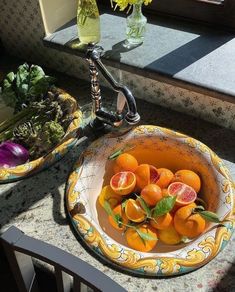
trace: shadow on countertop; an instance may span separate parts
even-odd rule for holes
[[[231,266],[227,272],[226,273],[226,274],[220,281],[217,285],[218,286],[214,287],[212,291],[215,292],[234,292],[235,290],[235,261],[233,261],[232,263],[231,261]]]

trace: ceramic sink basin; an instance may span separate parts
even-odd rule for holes
[[[230,174],[219,157],[205,145],[195,139],[171,130],[154,126],[139,126],[120,137],[114,137],[107,135],[93,142],[81,156],[69,178],[66,191],[66,201],[68,212],[75,230],[82,238],[87,246],[91,248],[94,252],[122,269],[130,271],[136,274],[143,274],[153,276],[168,276],[185,273],[198,268],[211,260],[223,249],[230,238],[235,226],[234,207],[234,196]],[[107,185],[112,175],[113,162],[107,159],[114,151],[130,144],[132,148],[129,152],[134,154],[139,163],[149,163],[158,168],[165,167],[175,171],[182,169],[190,169],[200,174],[202,185],[200,195],[207,204],[208,210],[216,212],[223,224],[210,223],[203,234],[189,242],[175,245],[158,244],[151,252],[146,253],[137,251],[130,248],[121,233],[113,228],[107,220],[108,216],[103,208],[101,208],[97,200],[103,186]]]

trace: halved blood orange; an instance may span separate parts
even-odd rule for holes
[[[182,206],[184,206],[192,203],[196,200],[197,196],[197,194],[195,190],[191,187],[183,183],[179,182],[173,182],[175,183],[171,183],[168,188],[168,194],[171,196],[177,196],[176,200],[176,204]]]
[[[147,164],[140,164],[135,171],[136,179],[136,184],[138,189],[141,190],[147,185],[150,184],[155,184],[159,178],[159,175],[157,170],[154,166]]]
[[[178,170],[174,175],[172,182],[181,182],[186,184],[193,188],[197,193],[200,191],[201,185],[201,180],[197,173],[191,170],[184,169],[182,170]]]
[[[129,194],[134,190],[136,183],[136,177],[134,173],[132,172],[127,171],[123,171],[123,172],[116,173],[111,179],[110,181],[110,185],[113,191],[117,194],[121,195],[125,195]]]
[[[179,182],[173,182],[175,183],[171,183],[168,188],[168,194],[172,196],[177,196],[176,200],[176,204],[182,206],[184,206],[194,202],[196,200],[197,196],[197,194],[193,188],[183,183]]]
[[[142,208],[138,201],[137,201],[133,199],[128,199],[125,205],[125,214],[128,219],[134,222],[140,222],[144,221],[146,217],[146,213],[145,212]]]
[[[114,192],[111,187],[112,186],[108,185],[103,187],[99,196],[98,199],[101,206],[104,207],[105,201],[107,201],[111,207],[112,208],[113,208],[122,202],[122,197]]]

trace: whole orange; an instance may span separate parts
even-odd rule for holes
[[[132,228],[128,228],[125,234],[128,245],[130,247],[136,250],[143,252],[148,252],[152,250],[155,246],[158,240],[157,234],[156,230],[149,225],[145,223],[137,227],[138,231],[135,230],[137,229]],[[139,235],[138,230],[140,232],[144,235],[147,235],[143,238],[141,238],[140,233]],[[149,239],[146,239],[146,236],[149,236]]]
[[[173,245],[180,243],[181,241],[182,236],[176,231],[173,224],[170,224],[167,228],[158,231],[159,240],[166,244]]]
[[[154,206],[163,198],[161,189],[158,185],[154,184],[147,184],[142,190],[140,195],[145,202],[150,206]]]
[[[195,202],[186,206],[179,208],[176,212],[174,216],[174,225],[177,232],[182,235],[191,238],[193,238],[201,234],[205,229],[206,223],[204,219],[197,213],[193,214],[193,210],[196,206]]]
[[[125,224],[129,223],[128,222],[128,219],[125,214],[125,213],[122,209],[122,208],[121,204],[120,204],[116,206],[113,210],[114,215],[119,215],[121,219],[121,221]],[[110,214],[108,218],[108,219],[110,223],[115,229],[120,230],[124,230],[125,226],[121,224],[119,226],[117,223]]]
[[[120,154],[115,161],[114,169],[114,173],[120,172],[123,171],[129,171],[134,172],[138,166],[138,162],[134,156],[130,154],[126,153],[122,153],[124,154]]]
[[[151,184],[155,184],[159,178],[159,175],[156,168],[154,166],[147,164],[140,164],[135,171],[136,179],[136,186],[138,190],[142,190],[146,185]]]
[[[171,222],[172,224],[172,219],[173,219],[171,214],[169,213],[165,213],[167,214],[157,217],[153,217],[155,218],[150,220],[150,225],[155,228],[161,230],[165,229],[170,226]]]
[[[197,193],[200,191],[201,185],[201,181],[200,177],[193,171],[184,169],[182,170],[178,170],[174,175],[172,182],[181,182],[186,184],[192,187]]]
[[[160,176],[156,183],[159,187],[163,188],[167,188],[168,186],[171,182],[174,176],[173,172],[170,170],[166,168],[159,168],[157,169],[159,176],[160,174]]]

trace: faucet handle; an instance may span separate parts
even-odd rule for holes
[[[118,92],[117,101],[117,114],[121,114],[122,113],[126,103],[126,99],[122,92]]]

